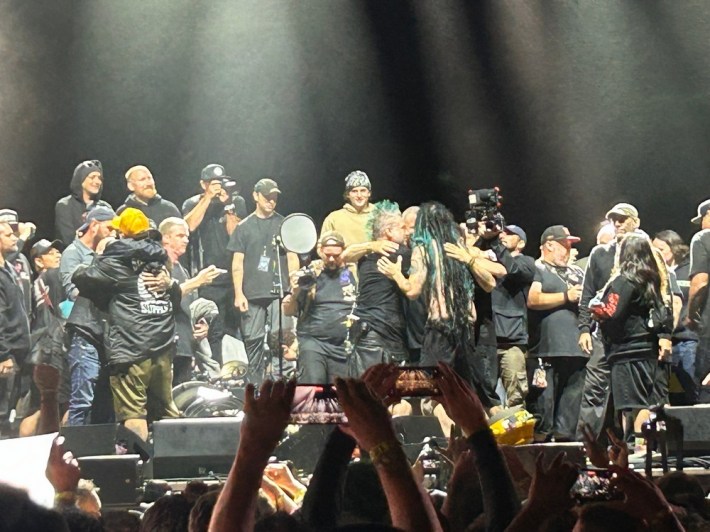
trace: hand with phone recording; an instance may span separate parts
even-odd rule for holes
[[[241,426],[240,435],[240,447],[253,445],[260,449],[269,449],[268,454],[275,448],[282,436],[289,419],[295,388],[295,381],[279,381],[273,382],[267,379],[261,386],[257,395],[254,384],[248,384],[246,388],[244,407],[244,419]]]
[[[479,431],[488,428],[487,417],[483,406],[474,390],[448,365],[440,362],[438,366],[439,372],[438,382],[441,393],[438,399],[444,408],[447,414],[463,432],[466,438]]]
[[[377,364],[368,368],[362,375],[362,379],[376,397],[378,398],[388,407],[399,402],[400,400],[395,391],[395,384],[399,375],[398,368],[395,364]]]
[[[340,404],[348,419],[349,432],[353,435],[361,448],[367,451],[378,445],[388,442],[399,445],[391,422],[391,418],[384,404],[362,380],[337,378],[335,383]]]

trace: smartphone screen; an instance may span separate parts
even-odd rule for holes
[[[612,487],[610,483],[613,473],[606,469],[586,469],[579,472],[577,480],[571,490],[572,494],[577,501],[581,503],[588,502],[617,500],[623,498],[623,494]]]
[[[304,385],[298,384],[296,388],[289,418],[289,423],[294,424],[336,424],[347,423],[347,418],[343,412],[337,397],[336,390],[333,385]]]
[[[412,397],[437,396],[441,394],[436,379],[438,375],[438,369],[435,367],[423,367],[403,366],[398,368],[399,374],[395,384],[395,395],[402,397]]]

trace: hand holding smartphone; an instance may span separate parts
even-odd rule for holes
[[[399,397],[425,397],[442,395],[437,382],[439,374],[438,368],[434,367],[403,366],[398,368],[399,374],[395,383],[395,387],[391,395]]]
[[[296,388],[289,418],[289,424],[340,424],[347,423],[347,419],[338,400],[336,390],[333,384],[321,385],[298,384]]]

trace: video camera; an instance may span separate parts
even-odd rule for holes
[[[477,232],[479,222],[485,222],[485,228],[489,231],[502,231],[505,226],[505,220],[500,211],[503,198],[498,187],[487,189],[469,190],[468,194],[469,208],[466,212],[466,225],[468,230],[472,232]]]

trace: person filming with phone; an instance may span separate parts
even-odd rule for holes
[[[283,310],[286,315],[298,317],[297,334],[299,349],[298,365],[300,382],[308,384],[324,384],[332,382],[335,377],[343,377],[347,375],[347,357],[346,344],[348,337],[350,315],[356,300],[356,283],[354,273],[343,263],[344,237],[336,231],[325,231],[318,242],[317,251],[320,259],[301,269],[294,271],[291,275],[291,293],[284,299]]]

